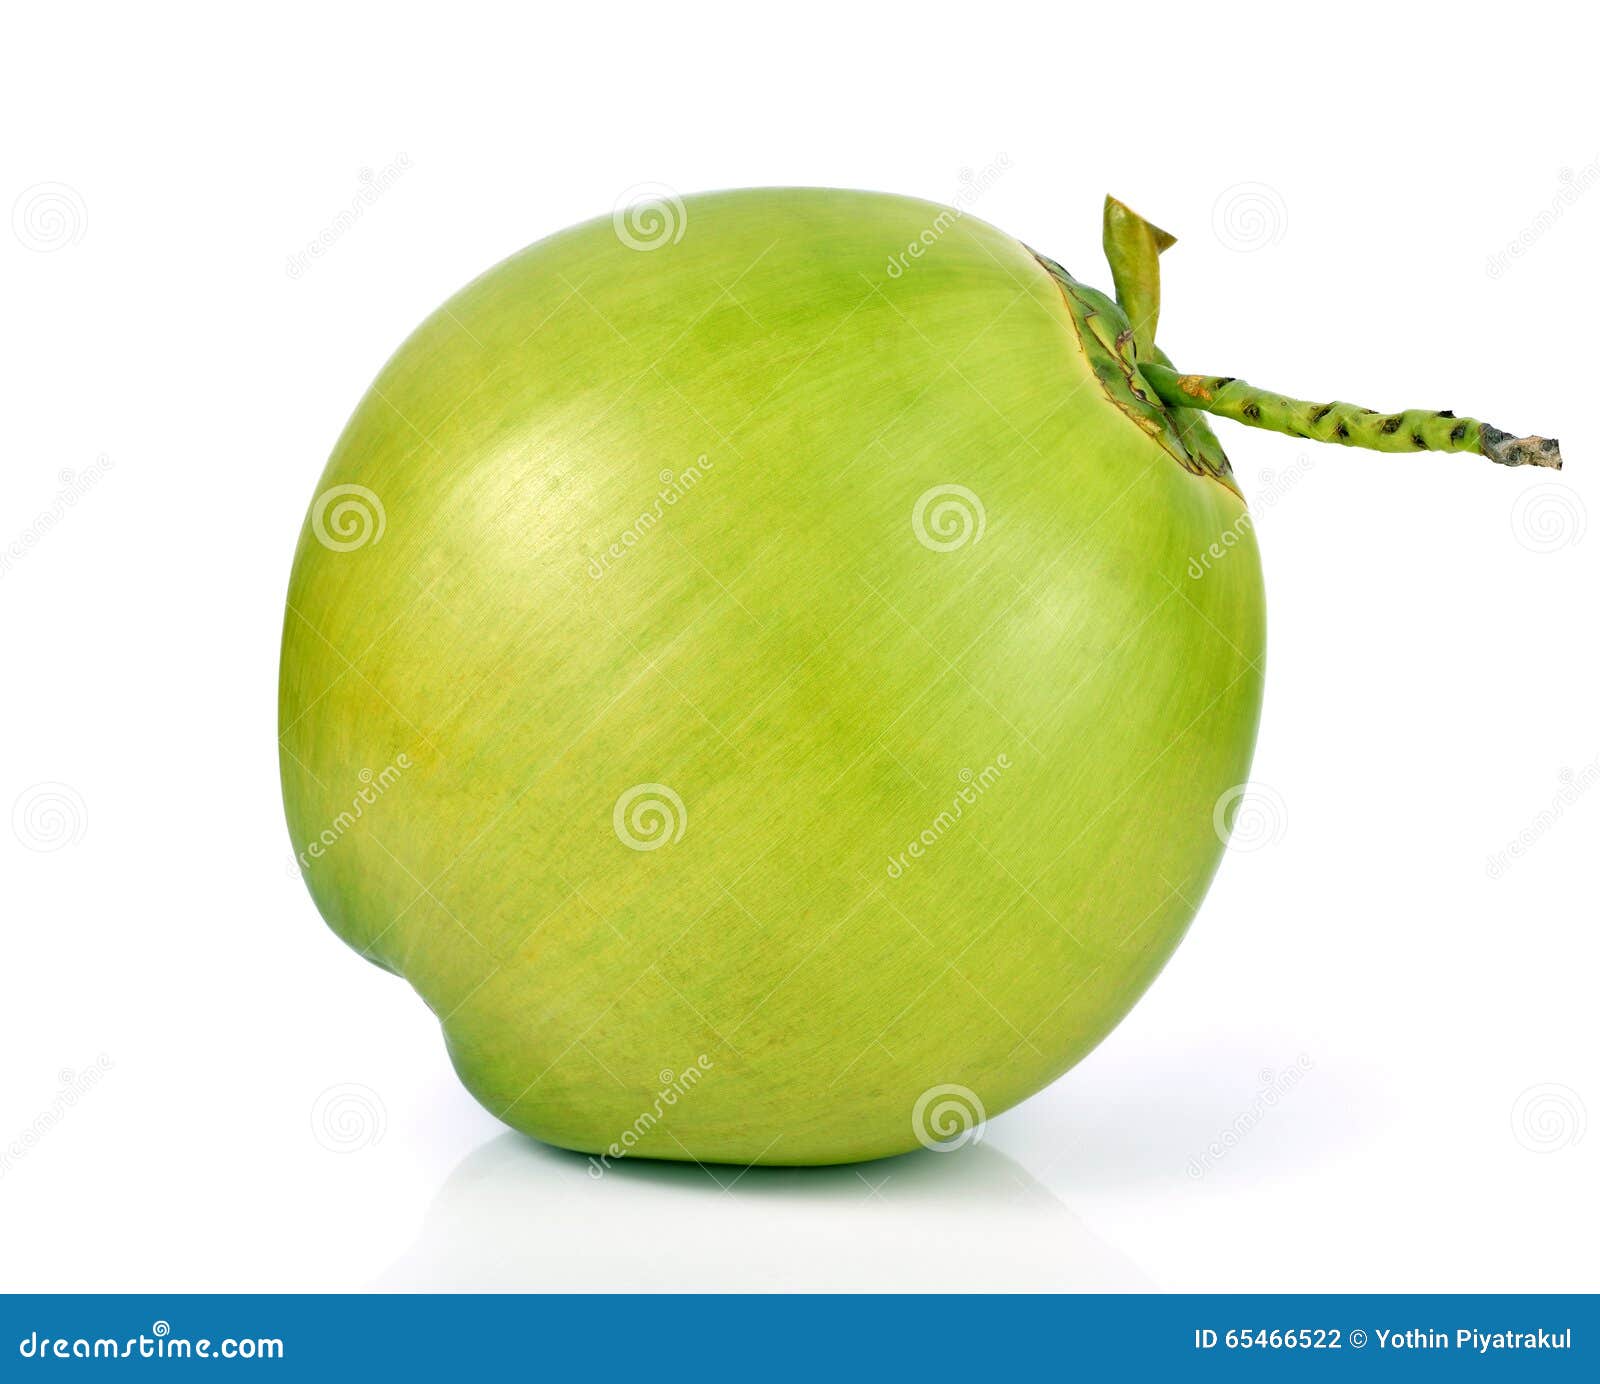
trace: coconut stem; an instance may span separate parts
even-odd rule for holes
[[[1411,410],[1384,415],[1343,401],[1321,404],[1291,398],[1257,388],[1235,378],[1178,373],[1166,365],[1140,360],[1139,371],[1168,407],[1200,410],[1249,425],[1303,438],[1387,452],[1431,451],[1476,453],[1505,466],[1531,465],[1560,469],[1562,464],[1558,441],[1536,437],[1514,437],[1491,425],[1443,411]]]
[[[1146,357],[1154,356],[1154,342],[1160,307],[1160,281],[1158,255],[1175,243],[1175,237],[1144,219],[1116,198],[1106,196],[1103,214],[1103,248],[1112,272],[1116,300],[1128,318],[1139,355]]]

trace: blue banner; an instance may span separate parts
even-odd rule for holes
[[[1190,1379],[1237,1377],[1460,1378],[1600,1378],[1595,1295],[1422,1295],[741,1296],[293,1295],[20,1295],[0,1299],[0,1377],[46,1378],[65,1372],[161,1371],[171,1377],[193,1369],[305,1378],[462,1377],[479,1370],[514,1371],[517,1377],[682,1380],[916,1379],[926,1374],[1025,1374],[1037,1378],[1082,1379],[1088,1370]]]

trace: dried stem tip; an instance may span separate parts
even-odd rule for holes
[[[1387,452],[1426,450],[1476,453],[1505,466],[1530,465],[1561,469],[1562,461],[1557,440],[1534,437],[1516,438],[1491,425],[1443,411],[1410,410],[1386,415],[1343,402],[1319,404],[1260,390],[1236,378],[1179,374],[1167,366],[1140,361],[1139,370],[1162,401],[1170,407],[1202,411],[1293,436]]]

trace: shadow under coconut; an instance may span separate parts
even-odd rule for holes
[[[843,1291],[1144,1290],[1154,1285],[1134,1263],[1084,1226],[1054,1194],[1003,1153],[984,1143],[946,1153],[918,1152],[870,1163],[826,1168],[714,1167],[623,1159],[598,1176],[589,1160],[508,1131],[493,1137],[464,1158],[435,1195],[415,1244],[372,1285],[380,1289],[634,1291],[838,1290]]]

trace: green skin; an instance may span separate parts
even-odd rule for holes
[[[440,1018],[451,1058],[471,1093],[512,1127],[607,1161],[619,1154],[728,1163],[827,1164],[886,1156],[956,1131],[961,1118],[918,1098],[954,1083],[996,1115],[1070,1069],[1124,1017],[1178,944],[1219,862],[1218,800],[1246,780],[1261,700],[1265,604],[1257,550],[1224,457],[1198,411],[1166,404],[1139,364],[1153,362],[1155,229],[1130,214],[1106,225],[1120,288],[1140,280],[1137,319],[991,226],[926,202],[846,191],[768,190],[691,197],[657,249],[630,248],[608,218],[544,240],[482,275],[426,321],[388,362],[342,434],[318,488],[362,486],[383,506],[382,534],[360,542],[354,510],[314,502],[291,574],[279,686],[281,762],[289,829],[318,909],[350,946],[409,981]],[[914,511],[929,489],[962,485],[983,507],[982,535],[958,545],[961,496]],[[683,805],[659,817],[615,815],[636,785],[667,785]],[[1196,582],[1187,568],[1225,532],[1238,541]]]

